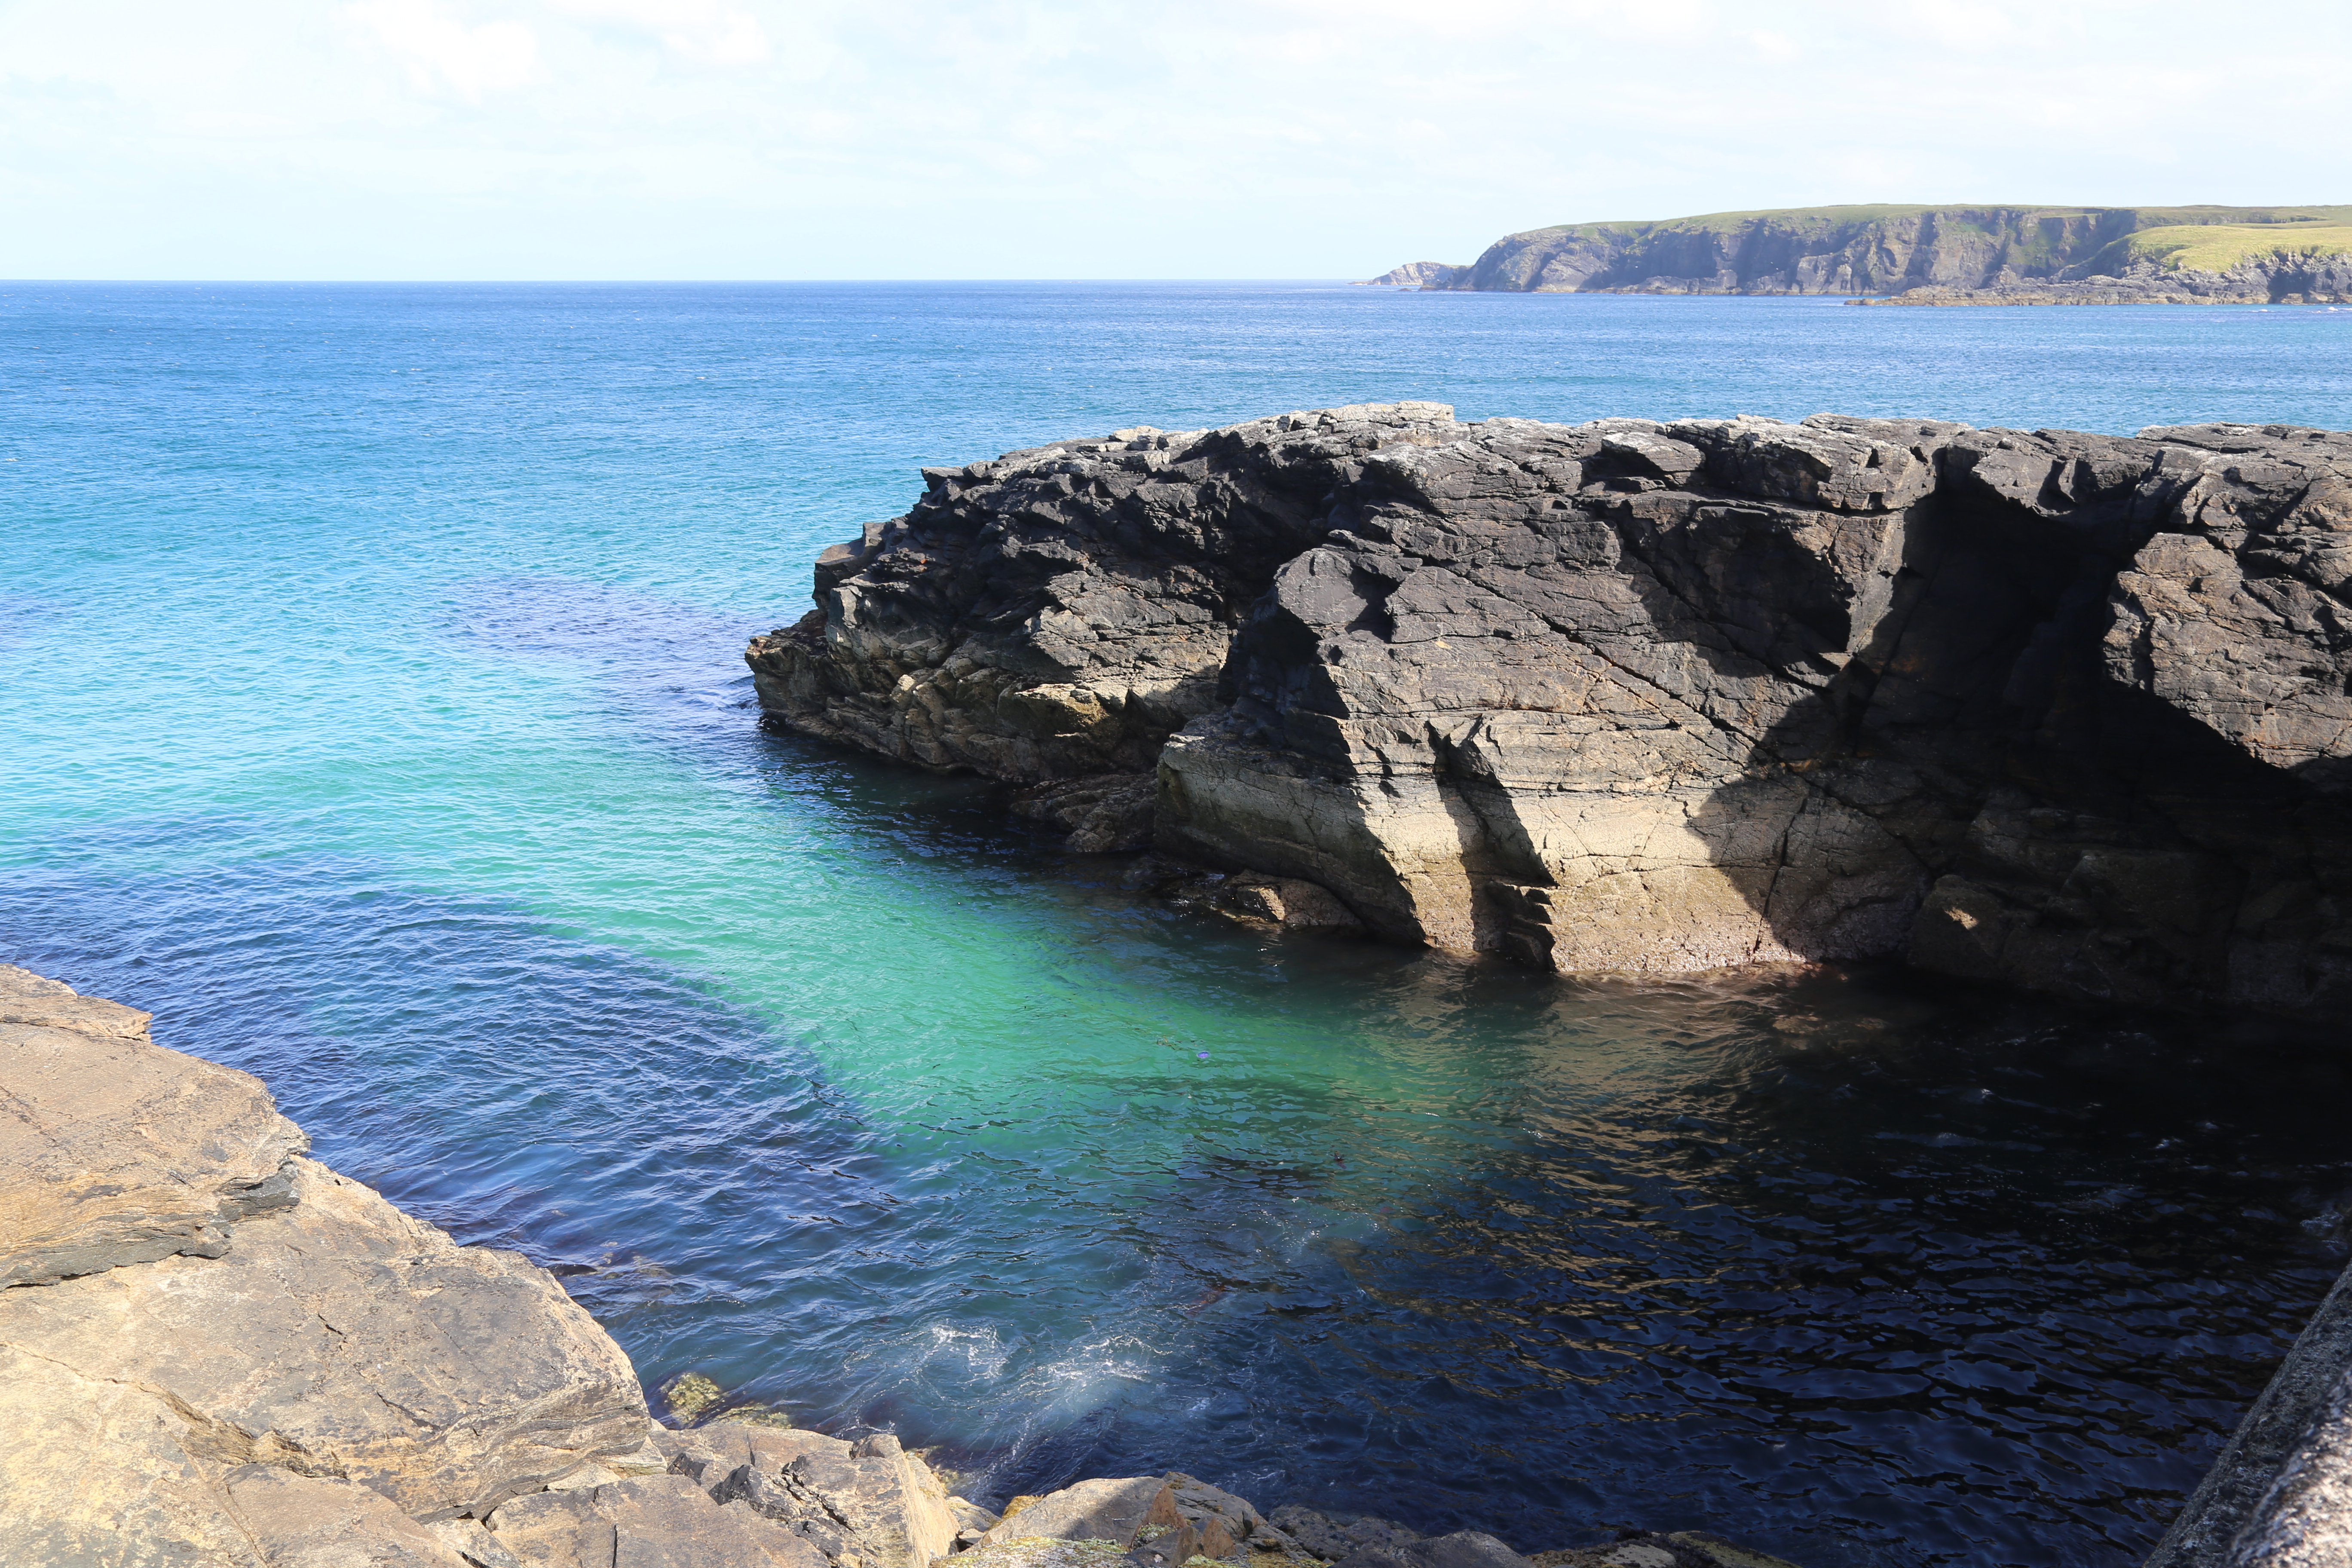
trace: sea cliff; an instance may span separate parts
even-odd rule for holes
[[[926,767],[975,772],[1020,786],[1019,809],[1066,828],[1079,849],[1161,851],[1139,875],[1201,888],[1203,868],[1230,913],[1308,923],[1357,921],[1388,941],[1499,954],[1551,970],[1670,973],[1775,961],[1880,958],[2081,999],[2336,1019],[2352,994],[2352,646],[2342,633],[2352,524],[2352,438],[2315,429],[2221,426],[2148,429],[2133,437],[1855,418],[1460,423],[1444,405],[1408,403],[1296,413],[1207,432],[1135,428],[928,471],[914,506],[817,562],[817,610],[748,648],[762,707],[784,724]]]
[[[1467,266],[1412,262],[1370,281],[1441,290],[1696,294],[1894,296],[1904,304],[2344,301],[2352,294],[2352,207],[2091,207],[1960,204],[1945,205],[1848,205],[1716,214],[1664,220],[1556,226],[1507,236]]]

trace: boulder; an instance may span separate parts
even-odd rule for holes
[[[661,1475],[584,1488],[530,1494],[502,1504],[487,1521],[492,1540],[524,1568],[614,1568],[617,1564],[665,1568],[823,1568],[824,1559],[803,1542],[740,1504],[719,1506],[683,1476]]]
[[[674,1473],[695,1483],[719,1503],[744,1509],[775,1525],[837,1568],[922,1568],[952,1551],[976,1510],[948,1495],[945,1487],[919,1456],[907,1453],[895,1436],[881,1435],[849,1442],[812,1432],[724,1421],[688,1431],[659,1433],[654,1440]]]
[[[1223,1560],[1247,1552],[1298,1555],[1297,1543],[1243,1499],[1179,1471],[1161,1476],[1088,1479],[1045,1496],[1013,1500],[1003,1518],[980,1538],[981,1547],[1039,1539],[1106,1543],[1131,1552],[1137,1568],[1175,1568],[1196,1555]]]
[[[182,1254],[219,1257],[237,1223],[290,1203],[288,1161],[309,1142],[253,1077],[152,1044],[146,1013],[75,993],[60,983],[0,963],[0,1077],[13,1114],[0,1120],[0,1287],[51,1281]]]
[[[1782,1559],[1748,1549],[1705,1531],[1651,1532],[1625,1531],[1616,1542],[1587,1547],[1560,1549],[1536,1553],[1528,1560],[1538,1568],[1796,1568]]]
[[[1155,1503],[1169,1488],[1163,1477],[1145,1477],[1087,1479],[1034,1500],[1016,1510],[1009,1507],[1004,1518],[983,1536],[983,1544],[1029,1537],[1110,1542],[1123,1548],[1133,1545]]]
[[[1338,1562],[1369,1547],[1400,1548],[1424,1539],[1420,1533],[1391,1521],[1367,1515],[1344,1514],[1334,1516],[1295,1504],[1275,1509],[1269,1519],[1306,1552],[1328,1562]]]
[[[1340,1560],[1336,1568],[1533,1568],[1527,1560],[1494,1536],[1475,1531],[1461,1531],[1400,1544],[1365,1545]],[[1675,1568],[1671,1561],[1664,1564],[1627,1563],[1623,1568]]]

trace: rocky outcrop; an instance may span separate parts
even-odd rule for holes
[[[654,1424],[628,1359],[546,1272],[511,1253],[464,1246],[298,1152],[306,1142],[252,1078],[153,1045],[146,1015],[0,965],[0,1101],[8,1107],[6,1215],[16,1282],[0,1289],[0,1559],[54,1568],[924,1568],[962,1552],[979,1568],[1176,1568],[1197,1557],[1311,1568],[1324,1561],[1235,1496],[1181,1474],[1084,1481],[1052,1496],[1015,1500],[1003,1518],[950,1491],[924,1460],[887,1434],[849,1440],[738,1418],[673,1432]],[[1491,1537],[1420,1537],[1321,1522],[1361,1568],[1363,1546],[1410,1547],[1415,1568],[1529,1568]],[[699,1377],[673,1383],[673,1409],[720,1406],[717,1386]],[[1753,1568],[1747,1560],[1703,1558],[1692,1568]]]
[[[1048,1497],[1013,1499],[1002,1521],[976,1542],[958,1563],[963,1568],[1169,1568],[1205,1560],[1239,1568],[1309,1568],[1327,1562],[1341,1568],[1791,1568],[1782,1561],[1701,1532],[1620,1531],[1616,1539],[1522,1555],[1494,1536],[1466,1530],[1432,1538],[1389,1521],[1360,1515],[1331,1515],[1293,1505],[1278,1509],[1269,1520],[1244,1500],[1177,1471],[1162,1476],[1084,1481]]]
[[[1471,271],[1467,266],[1457,264],[1444,264],[1428,261],[1417,261],[1402,264],[1374,279],[1360,280],[1362,284],[1372,286],[1443,289]]]
[[[1925,967],[2088,998],[2333,1017],[2352,985],[2352,847],[2339,799],[2352,779],[2352,648],[2337,629],[2352,565],[2352,437],[2278,426],[2154,428],[2135,438],[1860,419],[1457,423],[1442,405],[1400,404],[1293,414],[1205,433],[1132,429],[927,474],[917,505],[819,563],[817,612],[749,649],[763,708],[781,721],[898,759],[1008,780],[1094,850],[1151,845],[1198,865],[1320,888],[1387,939],[1503,954],[1560,970],[1681,971],[1766,961],[1905,956]]]
[[[2123,241],[2146,231],[2249,226],[2280,232],[2343,225],[2352,210],[2343,207],[2097,207],[1957,205],[1850,205],[1706,215],[1665,220],[1556,226],[1511,235],[1491,245],[1473,265],[1423,279],[1422,287],[1474,290],[1760,295],[1895,294],[1912,289],[1980,290],[2099,270],[2120,273]]]
[[[63,985],[12,966],[0,965],[0,1055],[9,1062],[7,1117],[0,1118],[0,1287],[45,1282],[180,1254],[220,1257],[237,1222],[291,1203],[292,1159],[309,1145],[300,1130],[278,1113],[264,1089],[247,1074],[154,1049],[145,1037],[149,1015],[103,1000],[79,996]]]
[[[2222,270],[2165,267],[2153,261],[2135,261],[2108,273],[2075,268],[2049,279],[2003,276],[1982,287],[1927,286],[1910,289],[1889,298],[1850,300],[1852,304],[1870,306],[1995,306],[2246,303],[2265,304],[2352,304],[2352,255],[2289,253],[2252,258]]]
[[[2330,1568],[2352,1560],[2352,1272],[2338,1280],[2146,1563],[2145,1568]]]
[[[504,1568],[521,1563],[614,1562],[615,1531],[695,1545],[663,1560],[757,1568],[822,1568],[761,1542],[757,1517],[728,1512],[689,1485],[691,1510],[630,1513],[606,1495],[669,1484],[640,1386],[625,1355],[548,1274],[515,1254],[463,1246],[297,1152],[307,1142],[251,1077],[154,1046],[145,1014],[88,997],[22,970],[0,965],[1,1217],[13,1282],[0,1292],[0,1537],[7,1561],[50,1565],[344,1568],[356,1563]],[[549,1512],[578,1516],[577,1551],[550,1547]],[[501,1524],[533,1519],[503,1544]]]
[[[1343,440],[1319,467],[1297,434],[1264,421],[1225,432],[1167,434],[1143,426],[925,473],[926,491],[910,511],[824,552],[815,566],[821,612],[752,642],[748,657],[762,706],[806,731],[902,761],[1035,785],[1025,805],[1078,833],[1081,847],[1139,847],[1150,836],[1150,775],[1168,737],[1187,721],[1222,709],[1217,688],[1240,615],[1283,564],[1328,531],[1324,497],[1350,457]],[[1453,426],[1448,407],[1408,404],[1355,413],[1370,444],[1436,438]]]

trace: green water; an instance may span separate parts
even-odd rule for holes
[[[332,1163],[470,1239],[517,1247],[559,1270],[659,1386],[687,1370],[834,1431],[887,1426],[975,1470],[986,1495],[1175,1465],[1251,1494],[1489,1529],[1532,1551],[1626,1525],[1711,1527],[1808,1563],[2114,1563],[2150,1543],[2332,1273],[2352,1145],[2321,1110],[2341,1081],[2326,1047],[2213,1025],[2089,1016],[1878,973],[1626,988],[1202,921],[1120,891],[1118,861],[1070,857],[1005,817],[985,784],[911,774],[760,730],[739,654],[747,635],[798,616],[815,550],[904,504],[915,467],[1140,421],[1172,428],[1367,397],[1440,397],[1471,416],[1903,411],[2103,428],[2215,416],[2343,422],[2347,316],[2319,311],[1845,312],[1819,302],[1423,297],[1302,285],[750,288],[27,288],[0,293],[7,574],[0,583],[0,953],[157,1012],[160,1039],[261,1073]]]

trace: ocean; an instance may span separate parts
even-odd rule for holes
[[[629,1350],[655,1396],[683,1373],[831,1432],[893,1429],[991,1502],[1086,1476],[1181,1468],[1250,1496],[1491,1531],[1530,1552],[1627,1528],[1706,1528],[1807,1564],[2120,1564],[2146,1552],[2341,1265],[2352,1175],[2340,1044],[2257,1025],[2077,1010],[1875,968],[1632,985],[1213,922],[1123,892],[1118,858],[1074,856],[1000,811],[992,785],[904,771],[761,727],[740,655],[745,637],[804,612],[815,552],[913,498],[919,468],[1138,423],[1180,429],[1343,402],[1435,398],[1471,416],[1895,414],[2110,431],[2213,418],[2352,426],[2352,312],[2316,308],[1858,310],[1832,300],[1423,294],[1313,283],[268,286],[1,283],[0,956],[155,1012],[160,1041],[260,1074],[331,1163],[458,1235],[547,1263]]]

